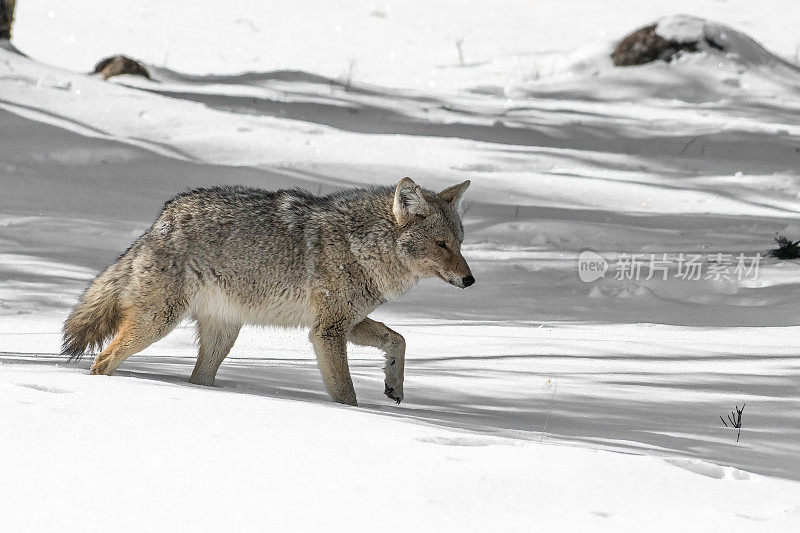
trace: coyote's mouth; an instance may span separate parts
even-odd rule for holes
[[[438,277],[447,283],[459,288],[465,288],[465,286],[461,283],[459,279],[454,280],[451,278],[446,277],[439,272],[437,270],[436,274]]]

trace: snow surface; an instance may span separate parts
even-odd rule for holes
[[[664,18],[659,20],[655,30],[657,34],[665,39],[682,43],[698,43],[702,45],[705,35],[706,21],[700,17],[684,16],[679,15]]]
[[[588,3],[575,1],[436,3],[309,2],[303,6],[230,0],[220,14],[210,2],[20,1],[13,42],[27,57],[0,49],[0,480],[0,521],[13,530],[286,529],[558,530],[787,531],[800,524],[800,391],[798,263],[764,259],[756,280],[675,279],[627,280],[614,280],[613,265],[625,253],[764,253],[778,231],[800,239],[800,74],[795,63],[797,3],[681,0],[657,8],[642,2]],[[465,206],[466,254],[478,283],[464,292],[431,280],[374,313],[407,338],[406,400],[397,407],[382,397],[381,356],[374,350],[351,347],[351,367],[361,407],[352,410],[328,403],[305,331],[246,328],[222,368],[214,390],[188,385],[195,352],[191,323],[125,362],[113,378],[87,376],[88,360],[69,365],[58,355],[60,324],[86,284],[150,224],[164,200],[187,187],[231,183],[268,187],[302,186],[316,193],[367,183],[391,183],[406,175],[433,189],[471,178]],[[702,18],[702,29],[726,40],[730,55],[710,49],[667,63],[615,70],[607,55],[617,40],[636,28],[681,12]],[[144,60],[155,81],[124,76],[105,82],[85,74],[98,59],[120,51]],[[589,248],[612,262],[607,277],[585,284],[577,276],[578,255]],[[718,419],[746,402],[741,439]]]

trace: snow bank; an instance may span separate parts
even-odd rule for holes
[[[672,0],[668,6],[635,0],[617,0],[612,4],[579,0],[508,0],[500,4],[492,0],[474,0],[467,9],[457,0],[384,2],[310,0],[300,10],[291,4],[255,3],[248,0],[228,0],[222,9],[212,2],[187,10],[183,1],[140,0],[133,9],[110,7],[106,0],[75,0],[67,7],[44,0],[19,2],[13,42],[36,59],[78,71],[89,71],[99,59],[120,52],[153,65],[199,75],[296,69],[336,79],[351,74],[355,82],[438,92],[450,92],[486,84],[504,88],[530,76],[542,78],[568,71],[566,63],[577,64],[582,58],[561,59],[582,46],[608,48],[609,42],[639,26],[670,13],[689,13],[746,31],[784,58],[794,56],[797,40],[795,29],[788,23],[796,10],[795,0],[763,0],[756,9],[750,0]],[[99,24],[85,14],[110,13]],[[458,41],[465,61],[460,64]],[[118,9],[125,9],[124,15],[114,16]]]
[[[681,43],[697,43],[698,50],[705,53],[720,55],[726,58],[748,66],[778,66],[791,68],[800,75],[800,66],[791,64],[771,52],[750,36],[727,25],[693,16],[682,15],[660,18],[657,23],[656,32],[663,38]]]
[[[486,83],[473,89],[478,92],[501,93],[510,98],[539,98],[552,94],[561,94],[566,90],[590,93],[615,101],[636,101],[644,98],[678,98],[694,103],[713,101],[740,96],[742,87],[777,94],[788,97],[800,88],[800,66],[767,49],[750,35],[720,22],[689,15],[676,15],[657,19],[656,33],[665,39],[695,46],[696,52],[682,51],[676,54],[668,64],[659,60],[632,68],[615,67],[610,57],[619,41],[595,40],[584,43],[572,50],[537,54],[516,61],[512,68],[525,73],[514,82],[498,87]],[[574,87],[578,80],[583,80],[587,89]]]

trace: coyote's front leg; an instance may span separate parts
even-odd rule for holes
[[[357,345],[376,347],[385,352],[385,389],[384,393],[390,398],[398,403],[402,402],[403,396],[404,364],[405,354],[405,340],[401,335],[383,324],[368,318],[365,319],[352,328],[348,338],[351,342]]]
[[[357,406],[356,397],[348,365],[346,349],[346,333],[341,325],[341,321],[337,322],[319,320],[311,329],[310,338],[314,347],[319,367],[328,392],[334,402]]]

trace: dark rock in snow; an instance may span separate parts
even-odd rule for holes
[[[674,40],[666,39],[657,33],[657,24],[653,24],[637,30],[623,39],[617,46],[611,55],[615,66],[636,66],[659,60],[669,62],[678,54],[682,52],[691,53],[697,52],[701,49],[699,40],[678,42]],[[703,44],[718,50],[722,50],[722,46],[707,38],[703,38]]]
[[[98,73],[102,75],[104,79],[119,75],[125,74],[138,75],[150,79],[150,76],[146,68],[138,62],[126,56],[121,55],[117,55],[102,60],[96,64],[93,73]]]
[[[5,40],[10,40],[11,36],[11,30],[13,23],[16,0],[0,0],[0,39]]]
[[[669,61],[678,53],[683,50],[690,52],[697,51],[696,43],[681,43],[665,39],[656,33],[657,24],[653,24],[639,29],[626,37],[619,43],[611,55],[615,66],[631,66],[640,65],[659,60]]]

